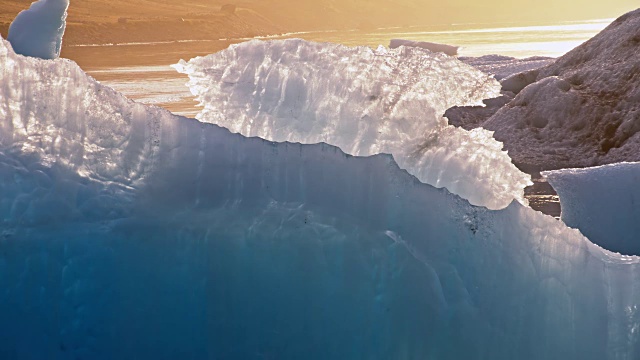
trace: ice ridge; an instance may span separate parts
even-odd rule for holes
[[[491,132],[479,129],[470,132],[450,126],[442,115],[453,105],[482,104],[481,100],[499,95],[500,84],[491,77],[451,57],[418,48],[379,49],[375,51],[365,47],[352,48],[334,44],[310,42],[298,39],[276,41],[253,41],[235,45],[221,52],[174,65],[177,70],[190,76],[188,86],[204,108],[196,118],[204,122],[214,123],[247,136],[258,136],[269,140],[308,143],[323,142],[334,145],[352,155],[392,154],[399,165],[427,184],[445,188],[475,204],[494,209],[504,208],[515,199],[526,204],[522,190],[530,183],[530,177],[516,168],[500,143],[494,140]]]

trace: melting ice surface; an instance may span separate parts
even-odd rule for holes
[[[12,44],[14,51],[22,55],[36,57],[44,59],[54,59],[59,57],[61,49],[62,39],[66,25],[67,9],[69,5],[69,0],[39,0],[31,4],[30,8],[19,13],[10,26],[9,30],[8,41]]]
[[[135,103],[94,81],[68,60],[47,61],[15,55],[4,40],[0,42],[0,222],[0,359],[591,359],[637,359],[640,352],[640,298],[638,258],[616,255],[593,245],[576,230],[515,202],[499,212],[473,206],[460,197],[421,182],[398,167],[390,156],[353,157],[330,145],[278,143],[237,135],[217,126],[175,116],[163,110]]]
[[[380,48],[377,52],[365,47],[347,47],[335,44],[313,43],[298,39],[267,42],[255,41],[233,45],[223,51],[176,65],[177,70],[190,76],[189,87],[205,109],[196,117],[202,121],[218,124],[246,136],[258,136],[269,140],[308,143],[323,142],[337,146],[351,155],[392,154],[399,165],[424,182],[439,187],[444,187],[475,204],[494,209],[504,208],[515,199],[526,204],[522,190],[530,183],[530,177],[517,169],[489,131],[478,129],[469,132],[450,126],[442,116],[447,109],[456,105],[481,105],[483,99],[499,96],[500,85],[496,80],[454,58],[417,48],[403,47],[391,50]]]

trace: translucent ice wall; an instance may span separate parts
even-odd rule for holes
[[[562,207],[562,219],[567,225],[577,228],[590,239],[606,249],[625,254],[640,254],[640,187],[640,163],[621,163],[590,168],[578,169],[566,169],[542,173],[559,194]]]
[[[31,4],[29,9],[20,12],[11,24],[9,29],[8,40],[12,45],[15,52],[26,56],[30,56],[45,59],[54,59],[59,57],[61,49],[62,39],[66,25],[67,9],[69,5],[69,0],[39,0]]]
[[[66,60],[45,61],[17,56],[0,40],[0,302],[0,359],[455,359],[636,359],[640,353],[640,298],[638,258],[615,255],[591,244],[577,231],[517,203],[497,212],[474,206],[443,189],[425,185],[398,167],[390,156],[353,157],[332,146],[277,143],[230,133],[225,129],[136,104],[87,77],[74,63]]]
[[[202,121],[218,124],[246,136],[258,136],[269,140],[308,143],[323,142],[334,145],[352,155],[392,154],[399,165],[424,182],[439,187],[444,187],[475,204],[495,209],[504,208],[515,199],[525,204],[523,190],[530,182],[529,176],[520,172],[502,150],[502,144],[494,140],[491,132],[479,129],[470,132],[450,126],[442,116],[447,109],[456,105],[479,105],[483,99],[499,96],[500,84],[487,75],[451,57],[415,48],[402,47],[392,50],[381,48],[375,51],[365,47],[352,48],[334,44],[309,42],[297,39],[277,41],[255,41],[234,45],[224,51],[177,64],[175,69],[190,76],[189,86],[204,108],[197,118]]]

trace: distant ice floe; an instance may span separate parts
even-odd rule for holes
[[[441,53],[451,56],[456,56],[460,47],[451,45],[422,41],[417,41],[398,39],[390,40],[389,48],[395,49],[401,46],[421,48],[432,52]]]
[[[253,41],[235,45],[215,54],[181,62],[175,66],[178,71],[189,75],[189,87],[204,108],[197,118],[202,121],[217,124],[247,136],[258,136],[269,140],[308,143],[323,142],[337,146],[347,153],[355,155],[392,154],[400,166],[427,184],[445,188],[475,204],[494,209],[504,208],[514,199],[524,203],[523,189],[530,183],[530,178],[515,167],[506,153],[501,151],[502,144],[492,139],[492,133],[479,128],[470,132],[450,126],[442,116],[447,109],[455,105],[482,104],[481,100],[499,95],[500,84],[491,77],[451,57],[411,47],[373,50],[366,47],[347,47],[335,44],[320,44],[297,39],[279,41]]]
[[[30,9],[21,11],[10,25],[9,32],[7,40],[10,42],[15,52],[22,55],[36,57],[44,59],[54,59],[59,57],[61,51],[62,39],[66,25],[67,9],[69,6],[69,0],[40,0],[31,4]]]

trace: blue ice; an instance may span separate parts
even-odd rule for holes
[[[69,0],[41,0],[32,3],[30,8],[19,13],[10,26],[7,40],[10,42],[15,52],[22,55],[47,59],[54,59],[59,57],[61,51],[62,39],[66,25],[67,9],[69,6]]]

